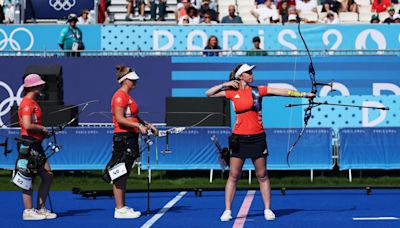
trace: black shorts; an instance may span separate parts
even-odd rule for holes
[[[112,156],[111,160],[120,160],[117,162],[125,162],[126,167],[128,172],[129,173],[135,161],[140,155],[138,140],[139,135],[136,133],[114,133],[113,138],[113,148]]]
[[[231,157],[236,157],[244,160],[247,158],[251,158],[253,161],[257,159],[262,157],[266,157],[268,154],[266,135],[265,133],[259,133],[261,134],[247,135],[241,135],[233,134],[233,137],[237,137],[238,143],[237,141],[237,146],[236,150],[232,150]]]

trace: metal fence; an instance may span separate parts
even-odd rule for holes
[[[134,57],[153,56],[203,56],[207,57],[205,53],[218,53],[218,56],[213,56],[211,57],[226,56],[262,56],[262,52],[265,52],[267,56],[303,56],[308,55],[307,50],[259,50],[261,51],[253,50],[161,50],[89,50],[84,50],[80,51],[75,51],[81,56],[130,56]],[[313,56],[358,56],[356,55],[365,56],[400,56],[400,49],[396,50],[356,50],[309,50],[309,53]],[[71,53],[71,51],[61,50],[20,50],[16,51],[12,50],[0,50],[0,56],[20,56],[43,57],[57,57],[66,56]]]

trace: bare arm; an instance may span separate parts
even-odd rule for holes
[[[268,96],[276,96],[293,97],[306,98],[310,98],[315,97],[315,94],[312,93],[298,92],[294,90],[282,88],[274,88],[268,87]]]
[[[150,129],[153,134],[154,135],[158,136],[158,129],[152,124],[144,120],[143,121],[148,129]]]
[[[239,88],[239,81],[235,80],[231,80],[233,81],[225,82],[223,83],[212,87],[206,91],[205,95],[208,97],[225,97],[225,91],[222,90],[226,87],[231,87],[235,89]]]
[[[256,19],[260,19],[259,18],[260,15],[256,12],[258,11],[252,10],[250,12]]]
[[[143,134],[147,134],[147,132],[148,128],[145,126],[139,123],[133,122],[128,119],[124,116],[124,109],[121,107],[116,106],[114,110],[115,114],[116,122],[117,120],[118,124],[128,127],[135,128],[139,128],[140,132]]]
[[[24,128],[28,131],[41,132],[45,134],[48,134],[48,132],[47,128],[41,125],[32,123],[31,120],[31,116],[27,115],[23,115],[22,117],[22,121]]]

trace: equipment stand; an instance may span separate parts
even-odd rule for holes
[[[172,152],[173,151],[169,150],[169,133],[170,132],[166,131],[166,149],[161,151],[162,154],[171,154]]]
[[[50,190],[47,195],[49,204],[50,205],[50,209],[51,213],[55,213],[54,212],[52,204],[50,196]]]
[[[147,138],[146,136],[145,141],[145,142],[147,146],[147,164],[148,170],[147,168],[148,173],[147,184],[147,215],[149,215],[151,214],[150,209],[150,182],[151,178],[150,163],[150,148],[151,142],[148,136]]]

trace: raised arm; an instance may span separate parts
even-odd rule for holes
[[[267,96],[279,96],[290,97],[309,98],[315,97],[315,94],[312,93],[300,92],[294,90],[283,88],[274,88],[268,87],[268,92]]]
[[[225,82],[221,84],[214,86],[207,90],[205,94],[208,97],[225,97],[225,89],[228,88],[236,89],[239,88],[239,83],[241,83],[237,80],[233,80],[231,81]]]

